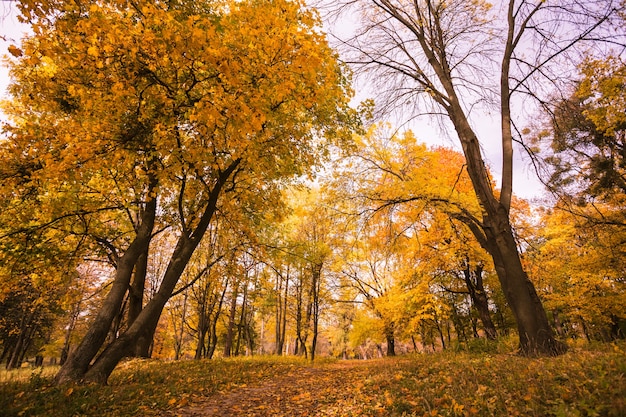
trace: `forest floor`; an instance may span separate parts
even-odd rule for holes
[[[316,366],[302,366],[276,378],[269,378],[220,392],[198,403],[165,412],[162,416],[175,417],[192,417],[217,416],[221,417],[244,416],[256,417],[273,416],[335,416],[357,414],[363,408],[359,390],[377,368],[384,365],[385,361],[361,361],[351,360]],[[371,404],[375,408],[385,409],[381,404]]]
[[[527,358],[516,355],[513,351],[465,352],[446,351],[432,354],[418,354],[364,361],[346,361],[321,358],[313,364],[294,357],[260,357],[168,362],[156,360],[132,360],[121,363],[111,376],[108,385],[53,385],[54,369],[24,370],[12,373],[0,373],[0,417],[38,416],[55,417],[88,416],[230,417],[239,416],[274,416],[278,417],[323,416],[347,417],[358,416],[464,416],[564,416],[626,416],[626,341],[617,343],[572,346],[566,354],[555,358]]]

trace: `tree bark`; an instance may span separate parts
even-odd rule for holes
[[[131,285],[129,291],[127,325],[130,326],[139,315],[143,307],[143,301],[148,264],[149,254],[149,243],[144,252],[139,257],[136,264]],[[129,356],[148,358],[150,355],[150,346],[152,342],[152,337],[140,338],[129,352]]]
[[[515,317],[518,331],[520,352],[524,355],[530,356],[545,355],[552,356],[564,353],[567,349],[565,345],[554,338],[553,332],[542,304],[537,294],[534,286],[523,269],[515,241],[508,220],[508,215],[501,209],[495,216],[485,218],[485,231],[489,244],[490,250],[504,295]]]

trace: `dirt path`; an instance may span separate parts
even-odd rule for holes
[[[298,367],[291,373],[238,388],[212,396],[203,401],[165,413],[163,417],[192,417],[217,416],[221,417],[244,416],[256,417],[271,416],[335,416],[358,415],[351,412],[354,397],[358,395],[359,387],[372,371],[372,363],[367,365],[362,361],[342,361],[337,363],[310,367]]]

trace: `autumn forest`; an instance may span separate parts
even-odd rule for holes
[[[272,355],[302,359],[311,364],[336,359],[343,372],[361,372],[340,361],[468,352],[507,352],[515,361],[556,360],[583,346],[623,346],[626,330],[626,3],[622,0],[507,1],[425,0],[414,1],[186,0],[15,0],[14,11],[30,32],[22,39],[11,39],[3,64],[10,70],[10,84],[1,106],[0,176],[0,361],[7,370],[54,364],[50,386],[105,386],[130,358],[191,362]],[[522,198],[516,190],[523,169],[539,179],[533,198]],[[388,399],[388,415],[421,415],[412,404]],[[474,415],[475,405],[453,402],[448,415]],[[438,415],[430,403],[422,412]]]

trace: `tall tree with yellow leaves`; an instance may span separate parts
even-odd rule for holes
[[[62,223],[104,248],[117,267],[110,290],[89,331],[57,375],[57,382],[82,381],[105,383],[118,362],[140,338],[153,332],[164,306],[212,220],[215,210],[243,210],[248,201],[268,201],[288,179],[305,173],[324,156],[328,145],[350,139],[348,132],[355,120],[347,105],[349,89],[342,69],[317,28],[318,18],[298,2],[285,1],[159,2],[143,1],[129,3],[115,0],[90,3],[60,2],[20,2],[23,18],[32,23],[33,35],[24,41],[12,66],[12,101],[4,108],[13,121],[6,126],[7,138],[0,151],[4,160],[10,161],[12,183],[3,183],[3,192],[14,186],[23,193],[35,193],[44,212],[19,227],[24,230]],[[104,347],[107,332],[121,305],[142,254],[149,255],[152,236],[164,228],[171,228],[176,240],[158,290],[124,332]]]

